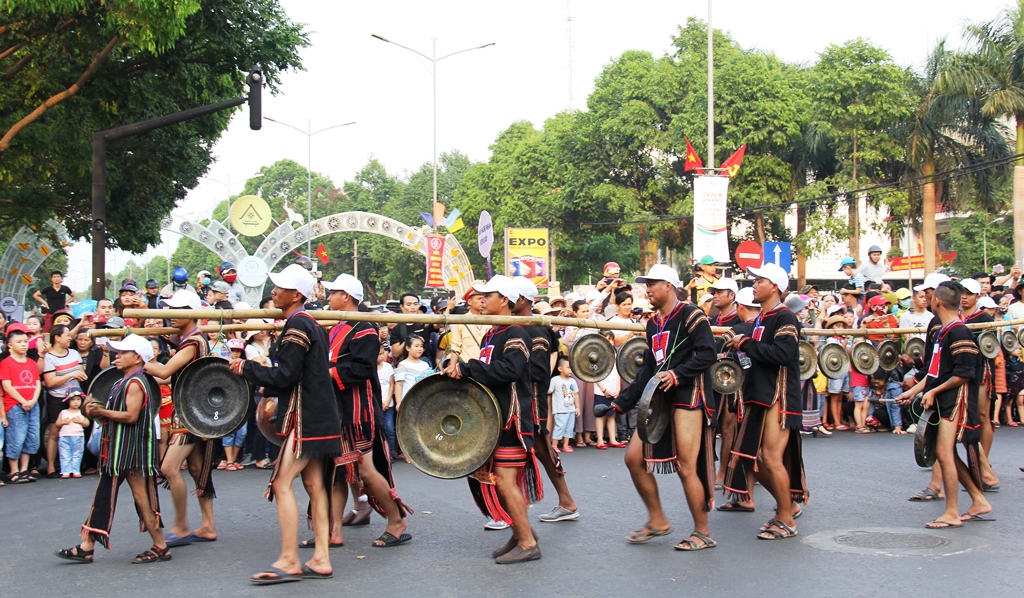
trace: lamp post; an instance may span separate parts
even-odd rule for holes
[[[243,183],[253,179],[263,177],[264,173],[260,172],[255,174],[252,176],[242,180],[233,182],[231,180],[230,172],[227,178],[228,182],[226,183],[210,177],[202,177],[213,182],[223,185],[227,188],[228,200],[226,224],[227,230],[231,232],[231,218],[230,214],[231,208],[231,187],[239,183]]]
[[[987,223],[983,230],[983,256],[984,269],[987,275],[989,273],[987,261],[987,228],[992,225],[1005,220],[1005,217],[999,217]]]
[[[311,221],[311,140],[313,136],[325,131],[350,125],[355,124],[355,121],[353,121],[324,128],[314,132],[311,129],[311,121],[307,118],[307,130],[303,130],[297,127],[269,117],[264,117],[264,119],[293,129],[307,136],[307,226]],[[311,255],[311,235],[307,235],[307,257]]]
[[[432,55],[428,56],[418,51],[388,39],[376,34],[371,34],[372,37],[384,42],[395,45],[421,57],[431,62],[431,71],[433,83],[433,202],[437,203],[437,99],[436,95],[437,87],[437,79],[436,75],[438,62],[455,55],[471,51],[485,48],[495,45],[493,42],[461,50],[447,54],[439,58],[436,55],[436,39],[432,39]]]

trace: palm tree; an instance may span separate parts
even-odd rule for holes
[[[1024,0],[1018,0],[1015,7],[1008,8],[1004,13],[993,20],[965,26],[965,36],[973,47],[973,53],[957,56],[937,78],[937,89],[944,93],[966,95],[979,100],[981,113],[988,118],[1002,117],[1015,119],[1016,141],[1013,193],[1014,222],[1024,222],[1024,161],[1020,157],[1024,152]],[[1024,259],[1024,227],[1016,226],[1014,236],[1014,253],[1017,260]]]
[[[1011,154],[1005,135],[1006,129],[983,109],[983,104],[969,95],[951,91],[940,83],[944,75],[950,71],[957,57],[945,49],[945,41],[940,41],[928,58],[923,78],[916,82],[921,100],[914,113],[895,134],[905,148],[905,163],[910,176],[925,177],[919,190],[915,188],[911,195],[912,204],[918,204],[922,214],[922,235],[925,272],[934,271],[937,257],[935,213],[940,205],[953,207],[963,205],[970,189],[982,208],[993,208],[994,198],[992,181],[1006,173],[1004,169],[980,169],[967,177],[941,181],[931,178],[937,172],[970,167],[979,163],[1008,158]]]

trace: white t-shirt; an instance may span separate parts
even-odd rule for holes
[[[915,313],[912,309],[903,314],[899,320],[899,328],[926,328],[934,316],[930,311],[926,310],[920,314]],[[925,339],[926,333],[915,333],[908,336],[911,338],[918,338]]]
[[[421,360],[414,362],[407,359],[401,362],[395,372],[395,377],[396,383],[402,380],[403,384],[400,398],[404,398],[411,386],[416,382],[433,371],[427,362]]]
[[[608,392],[615,394],[617,396],[621,384],[619,375],[615,368],[612,368],[608,376],[599,383],[594,385],[594,391],[595,395],[606,396]],[[600,389],[603,385],[604,390]]]
[[[245,352],[246,358],[249,360],[253,360],[259,357],[267,355],[269,353],[257,342],[253,342],[246,345]]]
[[[382,400],[384,400],[388,397],[391,385],[391,376],[395,375],[395,371],[390,363],[384,362],[383,364],[379,365],[377,370],[381,391]]]
[[[552,378],[549,387],[549,391],[552,395],[551,402],[551,412],[556,414],[563,413],[575,413],[576,409],[575,398],[579,392],[576,382],[573,378],[564,379],[560,376],[556,376]]]

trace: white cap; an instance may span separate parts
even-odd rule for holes
[[[584,298],[587,303],[591,303],[601,298],[601,293],[595,289],[588,292],[585,298]]]
[[[160,306],[168,308],[186,308],[194,310],[199,310],[203,306],[200,298],[194,291],[186,289],[179,289],[173,293],[171,297],[160,301]]]
[[[248,303],[243,301],[240,301],[233,304],[232,309],[237,310],[247,310],[254,309]]]
[[[843,311],[846,307],[843,305],[834,305],[829,307],[827,311],[827,316],[831,317],[833,315],[838,312]]]
[[[517,276],[512,279],[520,295],[530,301],[534,301],[538,294],[538,289],[531,279],[522,276]]]
[[[680,285],[680,280],[676,270],[665,264],[656,264],[650,268],[646,276],[635,277],[636,282],[645,284],[660,281],[666,281],[678,288]]]
[[[713,295],[709,293],[705,293],[699,297],[697,305],[702,305],[708,301],[710,301],[714,299]]]
[[[735,280],[730,278],[721,278],[715,283],[709,286],[708,289],[712,291],[721,290],[731,290],[734,294],[738,292],[739,288]]]
[[[343,273],[338,276],[333,282],[324,281],[320,283],[327,291],[343,291],[355,299],[356,303],[360,303],[363,299],[363,287],[360,280],[349,274]]]
[[[752,287],[744,287],[738,291],[735,300],[738,304],[753,308],[759,308],[760,304],[754,301],[753,291]]]
[[[109,341],[108,346],[118,352],[134,352],[140,356],[144,363],[153,359],[153,349],[150,341],[137,334],[129,334],[120,341]]]
[[[982,309],[989,309],[998,307],[995,301],[989,296],[985,296],[980,298],[977,303],[977,306]]]
[[[295,290],[308,299],[311,297],[316,283],[316,280],[311,273],[301,266],[297,264],[291,264],[278,273],[270,273],[269,277],[272,283],[279,288]]]
[[[497,292],[511,301],[516,302],[520,296],[517,286],[512,279],[502,275],[494,275],[487,283],[480,285],[474,285],[473,289],[479,293],[484,294],[493,292]]]
[[[789,273],[774,263],[766,263],[760,268],[755,268],[751,267],[747,268],[747,272],[754,277],[764,278],[777,285],[781,293],[787,290],[789,281]]]
[[[944,274],[933,272],[926,276],[923,283],[914,287],[914,291],[920,291],[937,288],[938,285],[943,282],[950,281],[950,278]]]
[[[981,292],[981,288],[980,284],[976,279],[968,278],[960,281],[960,285],[963,287],[966,292],[975,295],[979,295]]]

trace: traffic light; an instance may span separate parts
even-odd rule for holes
[[[252,67],[246,80],[249,86],[248,100],[250,111],[250,129],[255,130],[260,130],[262,126],[261,99],[261,92],[263,81],[263,76],[261,70],[257,67]]]

